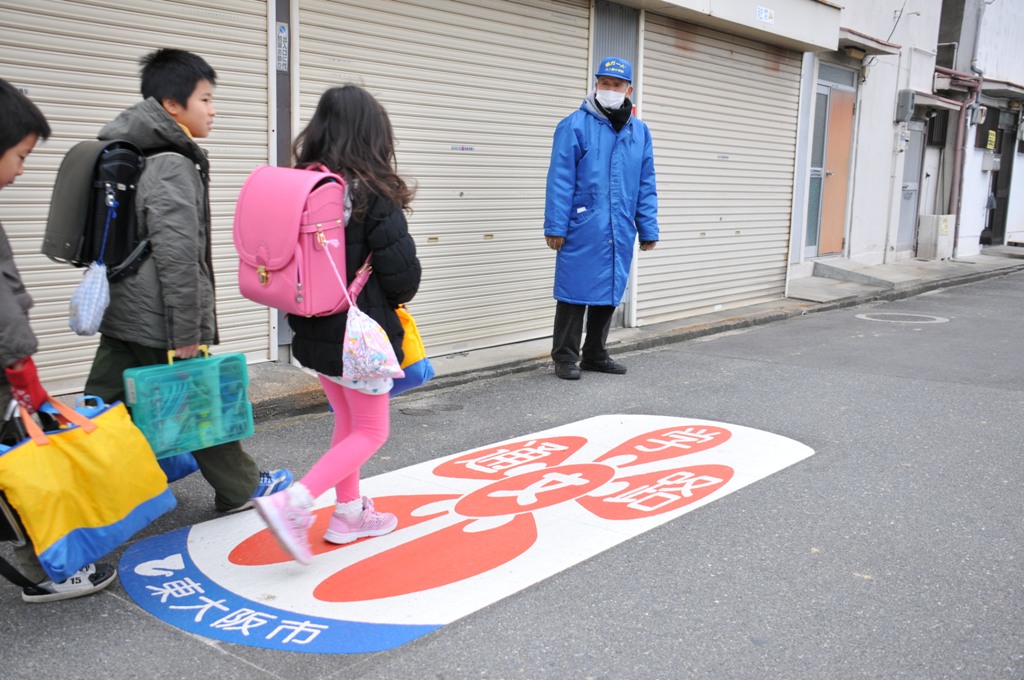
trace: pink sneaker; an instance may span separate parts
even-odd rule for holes
[[[338,512],[332,514],[327,531],[324,536],[324,540],[336,544],[347,544],[360,538],[380,536],[390,533],[397,527],[398,522],[395,514],[376,512],[371,498],[363,496],[363,514],[357,521],[348,520]]]
[[[312,562],[312,552],[308,538],[308,530],[315,520],[312,511],[293,505],[288,491],[281,491],[268,496],[253,498],[253,503],[257,511],[266,523],[281,547],[294,559],[304,565]]]

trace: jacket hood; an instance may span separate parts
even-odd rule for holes
[[[584,99],[580,107],[583,110],[598,118],[608,120],[607,116],[596,103],[596,93],[592,90]]]
[[[585,98],[581,104],[580,109],[602,120],[611,121],[607,115],[596,102],[596,93],[592,90]],[[625,124],[628,125],[632,118],[631,115]],[[631,100],[625,99],[626,103],[629,104]]]
[[[205,154],[200,148],[154,98],[149,98],[122,111],[114,120],[103,127],[98,135],[98,139],[126,139],[137,145],[145,154],[156,150],[174,150],[196,160],[205,159]]]

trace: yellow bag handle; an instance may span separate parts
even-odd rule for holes
[[[404,304],[399,306],[395,309],[404,331],[402,347],[404,358],[400,365],[403,369],[426,357],[426,350],[414,319]]]
[[[207,345],[199,345],[198,347],[199,351],[203,354],[205,358],[210,358],[209,349]],[[167,351],[168,360],[168,364],[173,364],[175,357],[176,350],[172,349]]]

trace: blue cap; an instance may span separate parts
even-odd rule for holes
[[[607,76],[621,79],[632,83],[632,68],[629,62],[616,57],[607,57],[601,61],[596,72],[595,77]]]

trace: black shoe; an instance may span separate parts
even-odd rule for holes
[[[600,372],[612,374],[624,374],[628,371],[623,364],[617,362],[610,358],[599,361],[590,361],[585,359],[581,361],[580,368],[583,370]]]
[[[555,366],[555,373],[558,378],[569,380],[576,380],[580,379],[580,371],[575,363],[567,362],[558,362]]]

